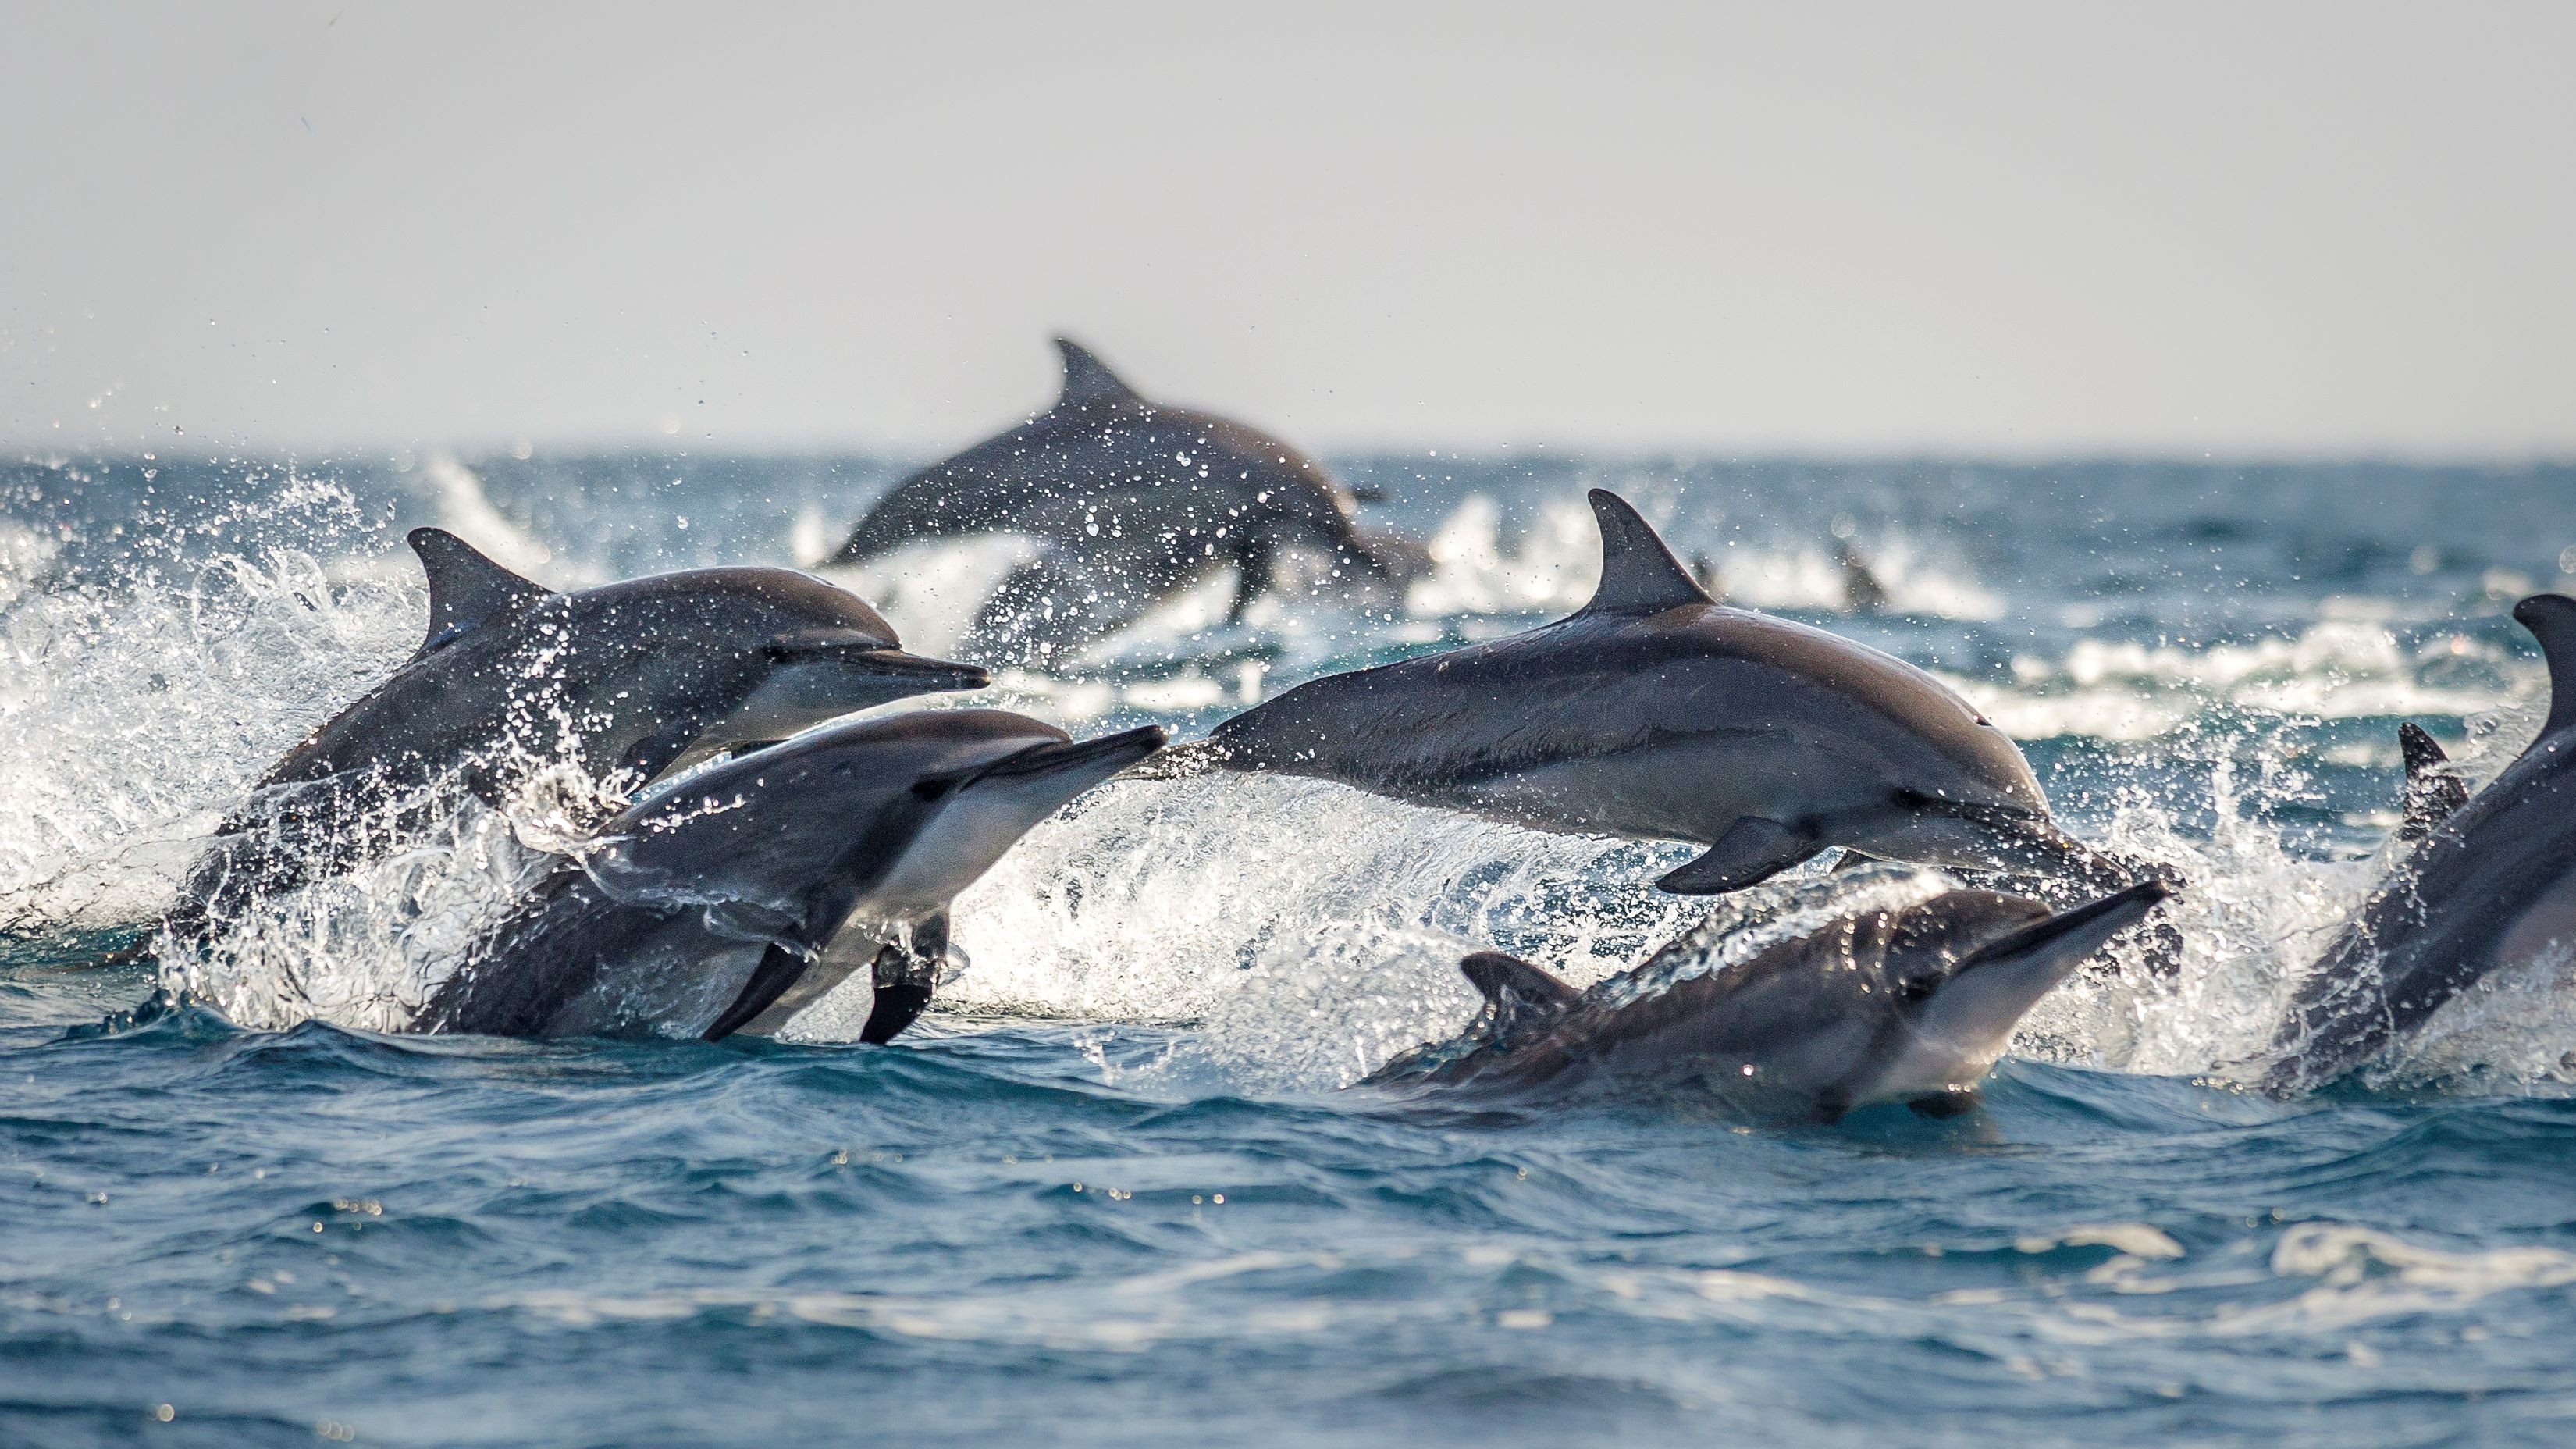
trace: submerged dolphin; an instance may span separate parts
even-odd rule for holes
[[[2300,982],[2278,1029],[2261,1085],[2278,1094],[2312,1089],[2346,1076],[2425,1023],[2442,1007],[2492,973],[2576,946],[2576,725],[2576,600],[2546,593],[2522,600],[2513,614],[2537,639],[2546,660],[2552,703],[2538,738],[2486,788],[2454,807],[2456,779],[2437,773],[2438,759],[2423,757],[2430,738],[2409,742],[2408,821],[2423,833]]]
[[[1709,850],[1656,882],[1674,893],[1706,895],[1752,885],[1835,844],[1895,860],[1971,868],[2073,870],[2108,885],[2127,877],[2055,829],[2035,777],[2014,744],[1968,704],[1919,668],[1812,627],[1714,603],[1626,501],[1598,488],[1589,494],[1604,545],[1601,581],[1591,601],[1573,616],[1517,636],[1307,682],[1215,727],[1204,755],[1221,768],[1315,776],[1400,799],[1457,809],[1540,830],[1699,842]]]
[[[2164,882],[2149,881],[2061,914],[2025,898],[1959,889],[1904,908],[1861,910],[1765,949],[1740,964],[1706,970],[1707,941],[1692,932],[1641,967],[1582,992],[1517,957],[1488,952],[1466,957],[1461,968],[1486,999],[1463,1037],[1399,1056],[1362,1084],[1403,1089],[1445,1088],[1500,1098],[1686,1099],[1755,1119],[1831,1121],[1869,1103],[1904,1102],[1927,1115],[1948,1116],[1974,1104],[1977,1087],[2030,1007],[2170,892]]]
[[[413,1030],[517,1036],[721,1037],[751,1025],[768,1031],[823,993],[798,989],[821,969],[833,986],[857,963],[878,967],[877,998],[861,1039],[888,1041],[927,1006],[950,899],[985,872],[1025,832],[1079,794],[1161,747],[1165,732],[1152,726],[1078,743],[1047,724],[999,711],[959,709],[837,723],[675,781],[610,820],[585,859],[559,867],[425,1003]],[[864,942],[835,975],[827,948],[851,932]]]
[[[860,565],[917,540],[991,533],[1032,535],[1044,552],[1009,576],[981,610],[968,637],[972,649],[1012,662],[1045,662],[1132,622],[1154,604],[1230,565],[1236,570],[1232,618],[1280,580],[1292,554],[1310,555],[1331,574],[1358,572],[1392,584],[1416,570],[1411,554],[1363,539],[1352,519],[1353,496],[1317,461],[1276,438],[1229,419],[1146,401],[1079,344],[1058,337],[1065,370],[1061,396],[1047,412],[903,479],[871,508],[829,563]]]
[[[321,726],[270,769],[192,869],[169,923],[184,935],[264,894],[290,888],[347,856],[349,828],[372,811],[454,772],[472,792],[496,802],[527,769],[571,756],[599,780],[621,769],[642,780],[727,747],[779,738],[841,715],[923,692],[984,687],[984,669],[904,653],[892,628],[858,597],[803,574],[778,568],[717,568],[657,575],[564,594],[550,591],[501,567],[443,529],[417,528],[407,538],[428,573],[430,620],[424,644],[388,679]]]

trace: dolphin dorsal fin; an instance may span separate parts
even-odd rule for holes
[[[1462,959],[1461,971],[1483,994],[1493,1040],[1505,1041],[1531,1030],[1542,1030],[1582,997],[1577,989],[1533,964],[1500,952],[1479,952]]]
[[[1602,572],[1596,593],[1579,613],[1654,613],[1680,606],[1715,602],[1671,552],[1653,528],[1625,500],[1607,490],[1595,488],[1587,494],[1602,538]]]
[[[431,526],[411,530],[406,540],[422,562],[430,593],[430,618],[428,632],[418,654],[424,656],[495,615],[528,600],[545,596],[550,591],[494,562],[452,533]]]
[[[1059,336],[1053,339],[1063,359],[1064,379],[1057,407],[1063,407],[1141,400],[1140,396],[1087,348],[1067,337]]]
[[[2514,609],[2513,617],[2532,633],[2543,651],[2551,688],[2550,711],[2541,733],[2550,735],[2576,722],[2576,600],[2557,594],[2538,594],[2522,600]]]
[[[2396,833],[2400,840],[2423,839],[2469,800],[2466,783],[2450,768],[2447,754],[2429,733],[2410,721],[2399,727],[2399,738],[2405,765],[2405,782],[2401,799],[2402,819]]]

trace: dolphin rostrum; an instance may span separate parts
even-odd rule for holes
[[[1217,726],[1202,757],[1224,769],[1304,775],[1543,830],[1703,843],[1708,851],[1656,882],[1676,894],[1711,894],[1749,886],[1837,844],[1886,859],[1968,868],[2074,872],[2106,886],[2129,878],[2055,829],[2036,779],[2015,745],[1970,705],[1919,668],[1816,628],[1714,603],[1626,501],[1597,488],[1589,496],[1603,539],[1602,577],[1593,599],[1573,616],[1516,636],[1307,682]]]
[[[2484,789],[2454,806],[2466,786],[2440,771],[2439,748],[2428,738],[2406,741],[2409,767],[2405,829],[2421,828],[2421,838],[2380,883],[2300,982],[2276,1033],[2262,1085],[2283,1095],[2322,1086],[2351,1073],[2421,1026],[2450,1001],[2491,974],[2576,945],[2576,733],[2576,600],[2544,593],[2521,600],[2513,615],[2537,639],[2545,658],[2552,702],[2538,737]]]
[[[1461,966],[1486,1003],[1463,1037],[1397,1057],[1362,1084],[1403,1090],[1452,1089],[1491,1099],[1694,1100],[1734,1116],[1773,1121],[1833,1121],[1864,1105],[1901,1101],[1930,1116],[1950,1116],[1975,1104],[1977,1087],[2029,1009],[2119,933],[2138,922],[2171,888],[2154,879],[2058,915],[2033,900],[1975,890],[1951,890],[1911,905],[1854,911],[1761,950],[1739,964],[1710,967],[1711,940],[1688,932],[1638,968],[1582,992],[1518,958],[1490,952],[1468,956]]]
[[[350,852],[349,827],[372,811],[455,773],[472,792],[493,803],[534,767],[570,757],[600,781],[623,769],[637,783],[725,748],[780,738],[834,717],[919,693],[985,687],[984,669],[906,654],[891,627],[859,597],[804,574],[779,568],[726,567],[671,573],[560,594],[510,572],[442,529],[416,528],[407,538],[428,574],[430,618],[425,642],[392,676],[325,723],[274,765],[192,868],[169,922],[182,936],[337,865]]]
[[[1030,829],[1073,798],[1162,746],[1164,731],[1150,726],[1079,743],[1039,721],[995,710],[955,710],[838,722],[674,780],[608,821],[592,849],[544,879],[469,960],[435,990],[413,1022],[413,1030],[517,1036],[722,1037],[750,1026],[771,1031],[862,964],[876,968],[877,997],[861,1039],[887,1041],[925,1008],[943,948],[947,905]],[[861,942],[833,966],[835,937],[855,934]]]
[[[1280,578],[1292,555],[1306,555],[1334,575],[1364,574],[1390,584],[1416,570],[1409,555],[1363,538],[1352,520],[1354,496],[1317,461],[1276,438],[1226,418],[1147,401],[1078,343],[1059,337],[1065,372],[1061,396],[1045,413],[903,479],[873,505],[829,563],[860,565],[917,540],[994,533],[1030,535],[1043,551],[1004,580],[967,634],[970,648],[1001,661],[1045,664],[1133,621],[1156,603],[1230,565],[1236,570],[1233,619]]]

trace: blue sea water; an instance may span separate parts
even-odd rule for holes
[[[1269,605],[1235,628],[1180,607],[1052,677],[1006,677],[1001,696],[1085,732],[1152,719],[1186,735],[1303,677],[1524,627],[1582,600],[1590,579],[1586,485],[1620,488],[1742,600],[1837,629],[1936,670],[2018,737],[2073,829],[2180,869],[2178,973],[2126,959],[2043,1002],[1975,1115],[1940,1123],[1874,1110],[1832,1128],[1758,1129],[1651,1108],[1506,1119],[1432,1115],[1343,1088],[1392,1054],[1466,1020],[1458,954],[1499,944],[1591,980],[1639,960],[1701,913],[1639,885],[1685,850],[1522,834],[1300,781],[1117,782],[1033,834],[957,911],[970,971],[922,1027],[889,1049],[849,1045],[845,1010],[778,1044],[531,1044],[391,1035],[418,986],[507,893],[492,831],[544,845],[547,820],[466,821],[400,865],[301,900],[227,957],[173,966],[208,1002],[119,1032],[87,1030],[153,989],[146,969],[93,964],[134,937],[205,830],[268,762],[417,643],[424,602],[400,529],[440,521],[561,586],[688,564],[815,559],[902,466],[886,459],[622,454],[572,458],[27,459],[0,474],[0,1443],[702,1445],[793,1441],[2408,1445],[2552,1442],[2576,1429],[2576,963],[2551,962],[2456,1011],[2359,1085],[2283,1103],[2234,1084],[2292,980],[2374,877],[2398,782],[2395,723],[2420,720],[2481,770],[2509,754],[2546,687],[2509,604],[2576,569],[2576,468],[1390,457],[1338,459],[1380,523],[1434,539],[1438,570],[1401,606]],[[862,581],[922,648],[955,633],[980,559],[951,549]],[[1843,614],[1837,536],[1873,560],[1893,607]]]

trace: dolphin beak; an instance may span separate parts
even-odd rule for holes
[[[1064,795],[1068,799],[1155,753],[1167,742],[1167,732],[1159,726],[1146,726],[1085,741],[1040,744],[1015,753],[987,767],[966,784],[968,789],[981,784],[1046,777],[1068,786]]]
[[[2056,914],[1985,945],[1959,964],[1918,1009],[1912,1024],[1916,1035],[1952,1057],[1982,1066],[2001,1053],[2024,1015],[2120,932],[2136,924],[2173,890],[2162,880],[2148,880],[2067,912]]]
[[[864,651],[848,657],[850,663],[863,666],[872,674],[915,682],[925,691],[972,690],[987,688],[992,683],[988,671],[979,666],[935,659],[911,654],[898,648],[883,648]]]
[[[1981,948],[1956,967],[1953,978],[1984,966],[2042,955],[2065,962],[2061,978],[2120,932],[2142,919],[2153,906],[2173,895],[2173,888],[2162,880],[2150,879],[2073,909],[2051,916]]]

